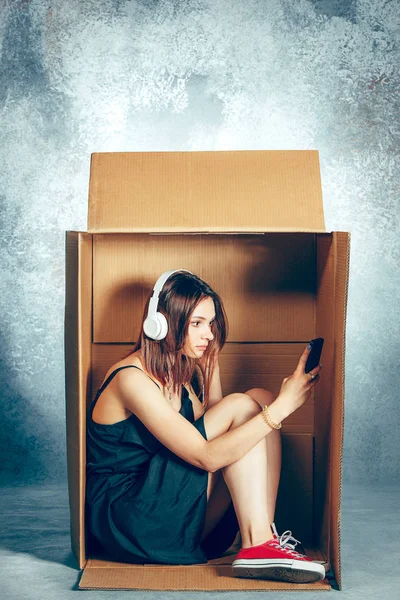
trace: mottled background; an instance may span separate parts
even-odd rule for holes
[[[89,162],[91,152],[114,151],[260,149],[319,149],[327,230],[351,230],[352,240],[348,313],[344,477],[348,481],[385,483],[400,477],[399,419],[399,274],[399,116],[400,12],[398,0],[133,0],[0,0],[1,62],[0,66],[1,272],[0,284],[1,320],[1,436],[6,458],[2,463],[2,483],[59,482],[66,478],[63,331],[64,308],[64,232],[71,229],[86,230]]]

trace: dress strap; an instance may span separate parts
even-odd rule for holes
[[[101,386],[98,391],[93,403],[94,405],[98,398],[104,390],[116,375],[118,372],[124,369],[131,368],[135,368],[142,371],[144,373],[153,381],[157,387],[161,390],[160,386],[142,369],[134,365],[125,365],[127,366],[123,366],[116,369],[110,374],[106,380]]]

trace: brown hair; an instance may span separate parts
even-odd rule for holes
[[[170,380],[175,394],[181,385],[191,383],[196,367],[200,368],[204,383],[204,389],[203,406],[207,405],[210,388],[211,376],[215,362],[226,341],[228,333],[228,322],[221,298],[209,285],[195,275],[187,272],[176,272],[167,279],[159,296],[158,306],[157,310],[166,316],[168,324],[168,332],[165,338],[161,340],[154,340],[146,336],[143,330],[143,323],[147,316],[151,293],[145,304],[140,333],[133,352],[141,349],[145,369],[166,386]],[[202,361],[208,368],[202,369],[197,358],[192,358],[184,354],[184,347],[188,332],[190,317],[199,302],[210,296],[214,300],[215,312],[215,319],[211,326],[213,337],[202,357]]]

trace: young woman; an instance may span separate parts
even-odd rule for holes
[[[221,299],[206,283],[189,271],[167,271],[159,279],[146,304],[139,338],[131,354],[111,367],[90,408],[87,424],[87,520],[93,543],[117,561],[136,563],[194,564],[208,561],[207,542],[233,506],[236,517],[230,532],[226,532],[225,551],[240,528],[242,548],[233,563],[233,572],[236,576],[272,579],[293,582],[312,582],[325,578],[325,569],[294,550],[297,541],[289,535],[278,536],[273,523],[281,466],[280,423],[306,401],[319,377],[320,365],[307,375],[304,370],[309,350],[305,349],[294,373],[283,380],[279,395],[275,399],[271,392],[257,388],[223,397],[220,380],[218,357],[227,337],[227,320]]]

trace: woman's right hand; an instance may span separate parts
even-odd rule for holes
[[[306,402],[310,396],[314,386],[320,377],[319,373],[322,367],[321,365],[317,366],[310,373],[305,373],[305,367],[310,350],[306,348],[303,353],[294,372],[291,376],[285,378],[282,383],[279,394],[273,404],[276,404],[282,415],[282,420],[294,412]],[[313,375],[314,379],[310,381]]]

